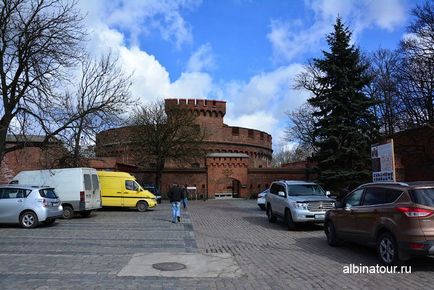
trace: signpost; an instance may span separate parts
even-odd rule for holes
[[[396,181],[395,169],[394,150],[393,139],[389,139],[386,143],[382,144],[375,144],[371,146],[372,170],[373,182],[385,182],[389,181],[392,182]]]

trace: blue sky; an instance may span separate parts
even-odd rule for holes
[[[418,2],[407,0],[255,0],[116,0],[112,1],[96,0],[89,1],[83,0],[79,3],[82,11],[87,14],[87,22],[90,32],[89,52],[97,56],[110,50],[118,54],[123,70],[133,74],[132,94],[146,104],[162,98],[203,98],[227,100],[227,113],[225,120],[226,124],[259,129],[271,133],[273,137],[274,149],[284,145],[282,141],[284,129],[289,124],[284,112],[296,109],[309,97],[308,93],[292,89],[294,77],[303,70],[303,66],[311,57],[321,57],[321,49],[327,49],[324,36],[332,30],[336,16],[340,15],[353,32],[353,41],[365,52],[371,52],[379,48],[396,48],[411,18],[410,11]]]

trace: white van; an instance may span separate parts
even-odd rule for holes
[[[63,209],[63,217],[67,219],[74,217],[74,212],[78,212],[81,216],[85,217],[90,215],[91,211],[101,208],[101,195],[99,182],[96,169],[90,168],[68,168],[66,169],[34,170],[35,171],[23,171],[15,176],[11,183],[36,186],[49,186],[54,188],[62,203]]]

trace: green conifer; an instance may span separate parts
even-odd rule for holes
[[[370,180],[371,176],[370,147],[373,142],[377,132],[376,120],[371,108],[375,103],[364,94],[363,90],[369,83],[371,79],[367,72],[368,66],[362,60],[359,49],[351,44],[351,33],[338,16],[333,32],[326,37],[331,52],[323,51],[323,59],[314,59],[314,64],[322,73],[316,80],[323,91],[307,101],[316,109],[315,115],[319,118],[315,125],[316,145],[319,150],[314,159],[317,163],[319,179],[328,189],[340,189],[354,186]]]

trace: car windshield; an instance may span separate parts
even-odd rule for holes
[[[45,189],[40,189],[39,192],[41,197],[53,199],[59,198],[58,197],[55,192],[53,188],[49,188]]]
[[[424,188],[422,189],[418,189],[412,190],[410,191],[411,197],[414,202],[418,204],[434,207],[434,188]]]
[[[288,194],[291,196],[323,196],[325,195],[325,191],[318,185],[314,184],[311,185],[307,184],[308,185],[288,185]]]

